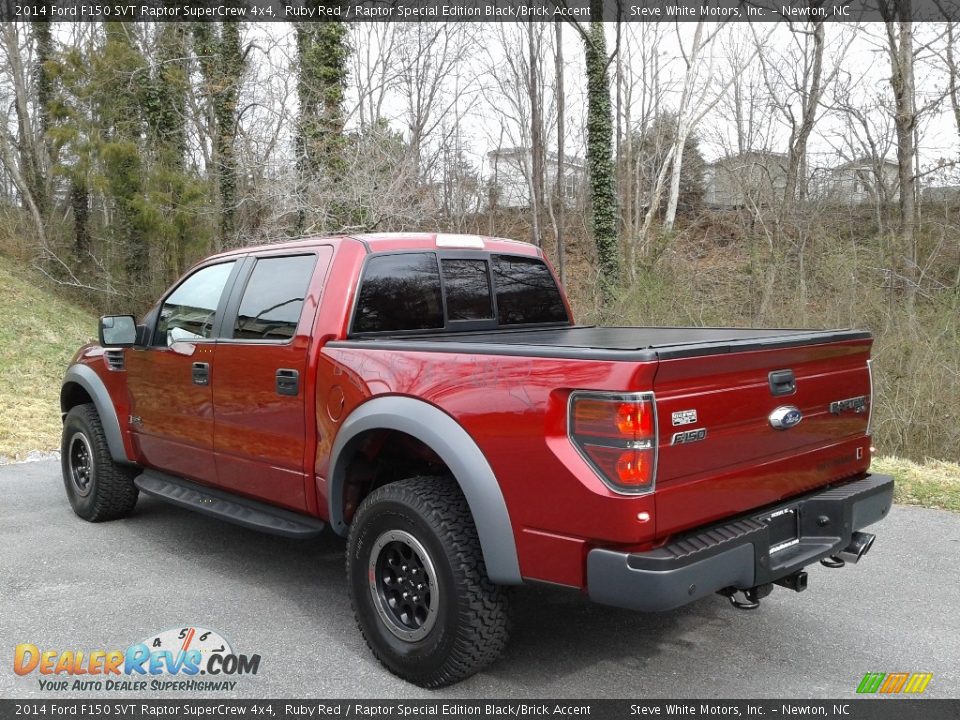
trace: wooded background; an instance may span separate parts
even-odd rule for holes
[[[329,23],[306,24],[161,23],[3,24],[0,28],[0,254],[31,265],[75,301],[102,311],[141,311],[196,259],[225,248],[322,233],[407,230],[478,233],[514,237],[540,244],[564,277],[581,323],[858,327],[874,330],[877,386],[876,442],[882,452],[957,460],[960,437],[960,185],[956,178],[960,129],[956,22],[911,24],[900,3],[882,4],[886,23],[779,23]],[[728,204],[708,203],[708,187],[724,157],[775,158],[781,177],[760,194],[745,185]],[[823,193],[818,172],[847,161],[866,168],[860,200]],[[495,155],[518,147],[525,201],[503,204]]]

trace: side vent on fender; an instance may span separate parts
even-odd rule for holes
[[[117,350],[104,350],[104,360],[109,370],[114,371],[123,371],[125,368],[125,359],[124,352],[121,348]]]

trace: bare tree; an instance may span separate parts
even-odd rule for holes
[[[635,140],[645,134],[660,115],[670,84],[663,64],[665,38],[667,25],[660,23],[625,23],[623,27],[624,37],[618,57],[616,82],[621,100],[620,112],[623,134],[617,159],[622,231],[625,242],[627,266],[632,278],[634,272],[637,228],[641,227],[651,182],[641,182],[643,161]]]
[[[565,282],[564,233],[564,208],[566,201],[564,165],[565,161],[565,101],[562,21],[557,20],[555,24],[555,92],[557,112],[557,151],[555,187],[555,201],[549,206],[556,208],[553,223],[555,230],[555,238],[558,268],[561,283]]]
[[[824,78],[823,63],[825,40],[825,22],[814,14],[814,19],[799,23],[789,22],[789,40],[785,47],[763,47],[758,55],[770,104],[774,106],[781,120],[789,130],[785,179],[780,211],[781,220],[791,215],[798,199],[806,195],[806,177],[807,143],[815,125],[824,85],[830,80]],[[824,3],[820,0],[810,0],[810,9],[821,9]]]
[[[863,91],[868,82],[863,74],[855,75],[842,69],[836,75],[829,89],[829,97],[824,100],[827,107],[842,123],[840,130],[827,140],[835,147],[838,158],[850,161],[868,162],[872,170],[867,188],[872,197],[878,227],[883,236],[887,221],[885,210],[898,191],[898,186],[890,184],[884,169],[885,159],[894,147],[893,113],[889,108],[890,101],[885,93]]]
[[[410,162],[418,172],[431,164],[424,159],[426,146],[452,110],[463,107],[465,98],[453,88],[466,60],[474,50],[475,45],[471,36],[473,28],[467,24],[447,23],[418,23],[402,23],[396,51],[399,65],[397,81],[398,91],[404,107],[403,118],[407,130]]]
[[[361,131],[371,127],[384,117],[385,109],[390,94],[396,90],[401,74],[399,59],[399,38],[401,30],[396,23],[365,22],[351,24],[352,70],[350,74],[356,96],[356,112]]]
[[[542,245],[543,219],[546,213],[546,128],[555,110],[552,104],[545,103],[547,89],[543,69],[547,46],[546,29],[550,26],[540,23],[526,23],[522,25],[499,24],[494,34],[497,42],[486,47],[488,68],[484,93],[491,107],[496,109],[493,120],[500,123],[499,131],[512,143],[509,162],[522,174],[526,192],[524,198],[530,213],[532,242]],[[511,47],[526,46],[527,53],[511,52]],[[495,154],[495,160],[498,164],[503,150],[502,143]]]
[[[895,105],[895,122],[900,193],[899,197],[900,217],[898,259],[902,264],[901,271],[909,282],[908,296],[912,297],[917,273],[918,261],[915,231],[917,219],[917,180],[915,172],[917,115],[914,80],[914,30],[911,18],[912,0],[899,0],[895,3],[879,0],[879,6],[884,19],[888,53],[891,71],[890,81]]]
[[[689,48],[684,47],[681,39],[681,52],[685,68],[681,94],[677,110],[677,128],[671,150],[654,185],[645,217],[638,239],[643,249],[648,248],[648,237],[653,218],[659,209],[666,186],[666,178],[670,176],[669,193],[663,227],[668,231],[672,229],[675,220],[680,188],[684,147],[690,134],[699,123],[717,104],[736,79],[736,72],[732,72],[727,80],[717,83],[713,81],[715,59],[713,53],[708,52],[724,23],[718,25],[708,31],[705,21],[698,21]]]
[[[33,218],[38,238],[45,238],[45,217],[48,205],[47,163],[40,118],[34,102],[36,96],[35,75],[32,71],[32,55],[30,38],[23,24],[5,21],[0,28],[0,51],[8,68],[7,79],[15,133],[11,135],[9,118],[4,117],[0,141],[0,159]]]
[[[541,220],[544,206],[545,186],[545,153],[543,112],[542,53],[542,34],[545,26],[531,18],[527,25],[529,80],[527,86],[530,107],[531,167],[531,181],[532,243],[538,246],[542,245],[542,233]]]

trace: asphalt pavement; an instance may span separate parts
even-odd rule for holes
[[[100,524],[85,523],[72,513],[63,490],[58,461],[44,461],[0,466],[0,698],[90,697],[90,692],[40,690],[37,673],[22,677],[13,674],[13,648],[22,642],[57,650],[121,649],[171,628],[199,626],[220,631],[238,653],[262,656],[258,674],[238,678],[233,690],[210,693],[133,692],[127,697],[443,698],[825,698],[852,697],[865,672],[931,672],[927,696],[960,698],[960,514],[899,506],[876,528],[877,542],[862,563],[839,570],[812,567],[807,592],[795,593],[779,588],[754,611],[737,611],[718,595],[673,612],[646,615],[592,605],[577,593],[534,587],[519,588],[513,593],[514,629],[506,655],[488,670],[452,688],[431,692],[406,684],[383,669],[368,652],[353,619],[344,579],[343,541],[331,533],[307,542],[262,535],[142,496],[130,519]]]

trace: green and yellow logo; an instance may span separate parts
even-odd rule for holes
[[[892,694],[902,693],[909,694],[919,694],[924,692],[933,677],[932,673],[866,673],[856,690],[860,694],[871,694],[875,693]]]

